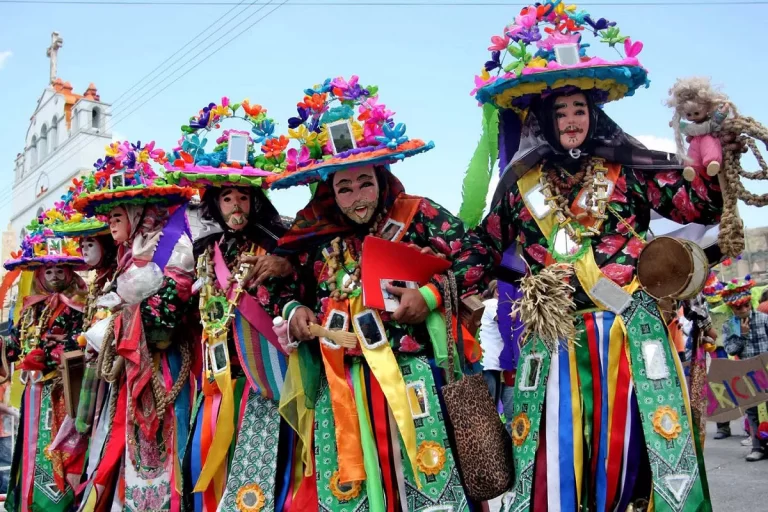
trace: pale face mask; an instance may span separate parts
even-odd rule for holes
[[[233,188],[225,188],[221,193],[218,199],[218,204],[219,210],[227,226],[231,229],[236,231],[244,229],[247,225],[250,212],[251,202],[250,191],[246,191]]]
[[[84,238],[81,244],[83,258],[86,264],[91,267],[95,267],[100,263],[103,256],[103,249],[100,243],[94,238]]]
[[[373,217],[378,205],[379,195],[379,186],[375,170],[372,165],[337,172],[333,175],[332,182],[336,203],[345,215],[358,224],[367,224]]]

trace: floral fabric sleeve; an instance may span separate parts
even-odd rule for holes
[[[723,205],[722,193],[716,178],[703,177],[697,174],[692,183],[685,180],[682,175],[682,170],[676,169],[649,175],[640,171],[629,171],[628,176],[632,182],[628,184],[634,194],[645,201],[649,202],[652,209],[662,216],[680,224],[694,223],[708,225],[719,223]]]
[[[185,303],[179,295],[177,282],[173,278],[166,276],[160,289],[153,295],[142,302],[140,308],[145,328],[154,329],[172,329],[176,327],[183,315]]]
[[[61,357],[64,352],[80,350],[79,346],[76,339],[82,329],[83,313],[68,307],[66,307],[53,321],[47,335],[60,336],[65,336],[64,340],[52,339],[49,341],[43,341],[43,347],[46,353],[46,364],[49,370],[53,370],[57,368],[61,361]]]
[[[515,219],[520,222],[533,222],[532,218],[526,207],[520,208],[522,201],[515,185],[509,193],[504,195],[502,199],[491,210],[481,224],[475,230],[482,244],[490,251],[495,265],[501,263],[501,256],[508,247],[515,242],[518,232],[514,223]]]
[[[461,296],[475,293],[485,274],[493,269],[493,258],[476,233],[465,230],[463,222],[441,206],[426,198],[423,198],[418,211],[412,221],[411,228],[402,240],[407,243],[412,243],[422,247],[431,247],[436,253],[444,255],[452,262],[452,270],[456,277],[458,291]]]

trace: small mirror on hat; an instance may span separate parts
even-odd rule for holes
[[[51,238],[47,240],[47,251],[48,255],[62,255],[62,239],[58,238]]]
[[[248,154],[249,138],[247,133],[243,132],[230,132],[228,141],[227,160],[229,162],[236,162],[242,164],[248,164]]]
[[[121,171],[111,175],[109,179],[109,183],[110,189],[114,189],[125,186],[125,175],[123,171]]]
[[[566,43],[554,46],[555,57],[558,64],[565,66],[572,66],[578,64],[580,61],[579,49],[577,43]]]
[[[354,149],[356,148],[356,145],[351,123],[349,120],[341,120],[327,124],[328,131],[334,154],[336,154]]]

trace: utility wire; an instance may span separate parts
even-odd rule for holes
[[[130,6],[182,6],[187,7],[240,5],[235,1],[208,1],[158,0],[154,1],[140,0],[135,1],[125,0],[0,0],[0,4],[90,5],[95,6],[101,5]],[[311,6],[332,6],[355,7],[382,6],[399,7],[468,7],[521,6],[520,1],[512,2],[433,2],[373,1],[345,2],[320,0],[316,2],[301,1],[297,2],[291,2],[288,6],[302,7]],[[675,2],[650,0],[646,1],[619,2],[615,1],[603,2],[584,2],[578,5],[583,6],[661,6],[670,7],[695,6],[768,5],[768,0],[721,0],[686,2]]]

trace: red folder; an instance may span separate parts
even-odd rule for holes
[[[429,254],[422,254],[420,250],[403,243],[394,242],[371,236],[367,236],[363,243],[361,266],[362,270],[361,278],[363,286],[364,298],[364,303],[366,307],[382,310],[386,309],[380,283],[382,279],[387,279],[409,281],[416,281],[423,287],[433,276],[444,272],[451,267],[451,262],[443,258]]]

